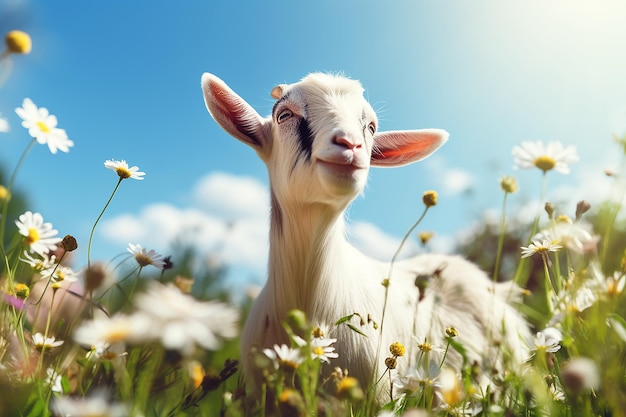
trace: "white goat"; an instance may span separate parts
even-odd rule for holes
[[[247,358],[253,347],[266,348],[289,341],[282,325],[291,309],[301,309],[313,324],[328,328],[340,318],[357,313],[380,324],[386,291],[382,284],[389,271],[389,264],[370,259],[348,243],[344,235],[344,210],[363,190],[370,166],[398,166],[421,160],[433,152],[447,140],[448,134],[438,129],[379,132],[376,114],[363,96],[363,89],[358,81],[328,74],[314,73],[294,84],[276,86],[270,94],[276,99],[271,116],[264,118],[216,76],[205,72],[202,78],[202,86],[208,111],[225,131],[254,149],[268,167],[271,192],[271,217],[268,279],[247,320],[242,336],[243,372],[249,382],[255,379],[254,364]],[[514,286],[495,285],[475,266],[459,257],[436,255],[421,255],[395,264],[388,289],[388,300],[382,332],[367,325],[361,328],[370,337],[365,337],[342,325],[332,327],[330,336],[337,338],[336,347],[339,357],[331,363],[346,369],[365,387],[369,385],[375,372],[382,373],[388,346],[397,341],[416,349],[412,336],[437,346],[445,346],[445,328],[452,326],[458,329],[458,339],[466,348],[469,361],[496,367],[507,353],[515,360],[523,361],[528,328],[525,321],[505,300],[514,290]],[[451,349],[446,361],[458,370],[462,364],[462,357]],[[416,287],[417,277],[428,280],[429,285],[421,290]],[[380,337],[383,347],[376,358]],[[399,360],[400,372],[407,361]]]

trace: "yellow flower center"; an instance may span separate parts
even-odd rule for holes
[[[404,355],[406,351],[404,345],[398,342],[395,342],[390,345],[389,349],[391,354],[396,357]]]
[[[57,270],[54,277],[55,281],[59,282],[64,280],[66,276],[64,272],[60,270]]]
[[[44,133],[50,133],[50,129],[44,122],[40,121],[39,121],[36,123],[40,130]]]
[[[9,294],[14,295],[20,299],[24,299],[28,297],[30,293],[30,290],[28,286],[22,283],[16,283],[13,291],[9,291]]]
[[[111,329],[106,335],[106,343],[112,344],[123,341],[128,337],[129,333],[129,329],[124,325],[120,325]]]
[[[324,349],[321,347],[314,347],[312,350],[313,353],[318,356],[322,356],[324,353]]]
[[[423,352],[429,352],[433,349],[433,345],[427,342],[423,342],[425,343],[418,344],[418,348]]]
[[[123,167],[119,167],[115,169],[117,170],[116,171],[119,176],[120,177],[124,179],[129,178],[132,176],[131,171],[128,169]]]
[[[152,264],[152,259],[142,253],[139,253],[135,255],[135,258],[138,264],[143,267],[147,266]]]
[[[280,360],[279,362],[281,366],[285,368],[294,370],[298,368],[299,364],[293,361],[287,360]]]
[[[28,234],[25,239],[27,244],[31,245],[37,242],[40,238],[39,231],[35,228],[29,228],[28,230]]]
[[[552,157],[545,155],[544,155],[537,157],[534,161],[534,165],[538,168],[545,172],[550,170],[554,168],[556,164],[556,162]]]

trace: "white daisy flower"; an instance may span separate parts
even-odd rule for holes
[[[50,115],[46,108],[39,108],[28,98],[24,99],[21,109],[16,107],[15,112],[23,119],[22,126],[28,130],[30,135],[34,138],[41,144],[47,144],[51,153],[56,154],[58,150],[65,152],[69,152],[69,148],[75,144],[68,137],[65,130],[57,128],[57,119],[54,115]]]
[[[42,279],[47,279],[51,278],[53,283],[59,283],[63,281],[70,282],[76,282],[78,279],[78,275],[72,268],[65,266],[60,265],[56,266],[52,266],[46,270],[41,271]]]
[[[536,334],[533,339],[534,348],[532,353],[533,357],[536,352],[548,352],[552,353],[556,352],[561,348],[560,343],[562,341],[563,337],[562,333],[557,329],[553,327],[549,327],[537,333]]]
[[[147,292],[138,294],[135,299],[135,305],[140,312],[150,318],[151,323],[150,327],[159,332],[155,336],[165,348],[179,351],[185,355],[192,354],[197,345],[204,349],[212,351],[219,349],[223,339],[231,339],[237,336],[238,330],[239,311],[233,307],[221,302],[213,301],[200,302],[190,296],[183,293],[173,285],[164,285],[154,281],[149,287]]]
[[[101,317],[82,322],[75,330],[73,334],[73,340],[82,345],[92,347],[111,345],[122,342],[137,343],[144,343],[153,340],[154,323],[152,323],[149,317],[144,314],[135,314],[131,315],[121,314],[117,314],[110,317]]]
[[[34,346],[37,350],[41,350],[45,349],[47,350],[63,345],[64,341],[56,340],[55,337],[46,337],[40,333],[35,333],[32,337],[32,341]]]
[[[91,417],[95,416],[108,417],[126,417],[130,415],[128,409],[124,404],[116,402],[111,402],[107,397],[109,396],[103,391],[99,391],[89,397],[83,398],[77,398],[66,396],[55,397],[51,404],[53,412],[57,415],[63,416],[82,417]]]
[[[559,216],[554,224],[550,228],[543,231],[534,236],[532,240],[542,242],[547,240],[553,242],[557,242],[568,249],[578,253],[584,253],[587,248],[597,243],[597,239],[592,236],[585,228],[578,223],[574,223],[566,216]]]
[[[21,235],[25,236],[25,243],[29,246],[30,252],[35,252],[42,256],[55,249],[58,243],[62,241],[62,238],[55,237],[59,231],[52,228],[52,223],[44,223],[43,216],[39,213],[34,213],[28,211],[18,217],[15,222]]]
[[[107,160],[104,164],[105,167],[112,170],[116,172],[121,179],[131,178],[138,180],[143,180],[146,173],[138,171],[139,168],[137,166],[129,167],[125,160],[118,161],[114,160]]]
[[[314,338],[311,342],[311,357],[314,359],[318,359],[324,363],[329,363],[331,359],[338,358],[338,355],[335,351],[335,347],[331,346],[338,339],[321,337],[322,338]]]
[[[526,258],[538,253],[555,252],[562,248],[558,240],[542,239],[544,240],[535,240],[527,247],[521,247],[522,253],[522,258]]]
[[[133,255],[138,264],[142,267],[152,265],[158,268],[164,268],[165,262],[162,255],[153,250],[152,249],[148,251],[139,244],[135,244],[129,243],[127,250]]]
[[[413,367],[403,374],[399,374],[395,375],[392,381],[394,394],[394,397],[412,396],[421,393],[427,387],[432,387],[439,388],[439,380],[441,369],[436,361],[429,361],[428,370],[421,366],[417,368]]]
[[[57,373],[53,368],[49,368],[45,371],[47,375],[45,379],[45,383],[49,385],[51,390],[53,393],[62,394],[63,392],[62,379],[62,375]]]
[[[56,264],[56,258],[54,255],[50,255],[44,254],[37,257],[32,256],[28,251],[23,251],[23,257],[20,257],[19,260],[31,266],[34,271],[41,274],[43,270],[44,271],[51,270]]]
[[[512,151],[516,168],[526,169],[536,167],[545,172],[553,169],[564,174],[570,173],[568,164],[576,162],[579,160],[575,147],[569,145],[566,149],[560,142],[551,142],[546,145],[540,141],[525,141],[519,146],[515,146]]]
[[[117,343],[111,344],[107,342],[100,342],[92,346],[90,351],[86,355],[86,359],[93,361],[112,361],[126,355],[123,343],[119,342]]]
[[[281,367],[289,369],[296,369],[304,360],[299,349],[294,349],[284,344],[280,345],[274,345],[273,349],[264,349],[263,352],[267,357],[273,361],[276,370]]]

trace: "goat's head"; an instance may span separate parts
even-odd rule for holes
[[[202,78],[202,86],[208,110],[215,120],[231,135],[254,148],[268,167],[273,196],[282,203],[326,204],[342,209],[361,192],[365,184],[370,166],[398,166],[421,160],[433,152],[447,140],[447,132],[437,129],[379,132],[376,114],[364,97],[360,82],[339,76],[319,73],[310,74],[295,84],[276,86],[270,94],[276,99],[271,116],[264,118],[214,74],[205,73]]]

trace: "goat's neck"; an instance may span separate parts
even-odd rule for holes
[[[341,257],[349,254],[352,248],[347,242],[344,235],[344,226],[343,211],[332,210],[325,206],[308,205],[295,208],[291,207],[277,215],[278,206],[271,207],[274,212],[270,232],[270,246],[268,288],[276,300],[284,300],[275,306],[283,312],[296,308],[311,314],[312,305],[315,303],[314,294],[320,294],[319,287],[324,286],[327,291],[333,286],[342,267],[347,262]]]

